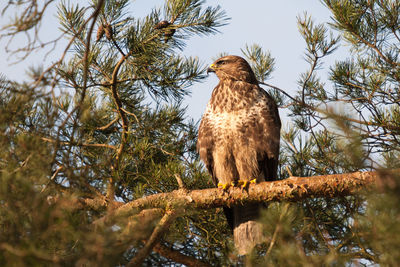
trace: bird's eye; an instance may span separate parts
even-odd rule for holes
[[[217,65],[224,65],[226,62],[222,60],[221,60],[217,62]]]

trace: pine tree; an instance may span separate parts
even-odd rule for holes
[[[399,177],[395,174],[381,170],[398,168],[400,116],[398,111],[399,95],[398,25],[400,5],[397,1],[323,1],[333,14],[332,31],[325,25],[318,25],[307,14],[298,18],[300,31],[304,38],[309,69],[299,78],[296,94],[292,95],[285,88],[269,85],[267,80],[274,69],[274,58],[259,45],[250,45],[241,50],[252,65],[258,79],[288,114],[293,123],[282,132],[280,179],[292,176],[312,176],[378,169],[381,177],[378,187],[358,195],[330,197],[309,197],[293,203],[284,202],[270,202],[262,217],[269,240],[246,258],[236,256],[228,227],[220,207],[196,208],[173,200],[158,206],[156,198],[141,205],[139,201],[171,192],[177,192],[183,195],[195,189],[205,192],[212,184],[195,151],[197,124],[186,117],[181,101],[192,85],[204,79],[205,66],[195,57],[184,57],[181,52],[187,39],[194,35],[215,34],[228,20],[221,7],[207,7],[202,0],[167,0],[162,8],[156,8],[143,18],[130,18],[130,8],[135,6],[126,0],[95,0],[77,4],[66,2],[57,3],[60,28],[67,43],[63,54],[50,66],[29,67],[29,80],[13,81],[1,76],[0,121],[0,264],[7,266],[117,266],[158,265],[217,266],[268,265],[275,266],[368,265],[373,264],[396,265],[399,255]],[[10,12],[15,4],[22,11],[4,30],[7,38],[27,33],[32,37],[26,47],[13,50],[24,58],[42,48],[36,34],[42,29],[40,23],[53,1],[47,0],[40,4],[35,1],[9,2],[3,13]],[[323,65],[324,57],[335,55],[336,47],[347,43],[351,48],[349,59],[339,60],[330,68]],[[319,76],[323,70],[328,70],[328,81]],[[349,112],[340,112],[339,105]]]
[[[323,24],[316,24],[309,15],[298,16],[298,26],[306,45],[305,58],[309,64],[309,69],[301,75],[295,95],[287,95],[286,90],[272,86],[272,94],[277,95],[277,100],[289,109],[289,115],[293,120],[292,126],[282,133],[283,143],[281,154],[281,174],[283,178],[293,175],[309,177],[313,176],[375,169],[383,173],[376,189],[358,195],[332,198],[310,198],[294,204],[283,203],[270,205],[264,216],[266,230],[271,239],[261,258],[254,257],[254,262],[272,265],[293,266],[316,266],[327,265],[331,266],[380,264],[386,266],[397,265],[399,241],[398,226],[394,223],[398,220],[400,200],[398,196],[399,175],[395,172],[387,173],[384,169],[398,169],[399,147],[398,138],[400,121],[398,115],[399,62],[398,57],[399,49],[398,26],[400,2],[396,1],[327,1],[323,3],[331,10],[333,21],[328,26],[338,34],[337,36]],[[328,55],[335,55],[336,49],[342,45],[350,48],[349,59],[337,59],[333,66],[325,67],[323,61]],[[328,70],[328,81],[320,77]]]
[[[40,66],[31,69],[30,81],[2,81],[1,105],[1,155],[1,199],[2,251],[0,261],[5,264],[63,265],[68,264],[108,266],[128,263],[136,252],[144,245],[144,241],[162,214],[147,220],[134,217],[135,213],[115,218],[101,225],[95,221],[111,214],[118,204],[152,194],[171,191],[179,188],[176,177],[180,178],[187,189],[211,187],[210,183],[194,153],[196,124],[187,118],[181,103],[192,84],[205,78],[204,67],[196,57],[185,57],[180,54],[187,39],[194,35],[206,35],[216,33],[218,28],[226,23],[227,17],[220,7],[207,7],[201,0],[166,1],[164,8],[156,8],[144,18],[129,18],[129,0],[112,0],[73,4],[65,2],[58,3],[58,18],[63,35],[69,42],[66,53],[47,70]],[[227,250],[223,235],[227,235],[227,231],[219,233],[214,225],[204,224],[208,219],[218,226],[226,223],[212,211],[199,211],[173,222],[168,235],[164,236],[162,244],[165,248],[174,247],[182,253],[220,263],[222,259],[210,251]],[[33,1],[25,3],[9,3],[8,8],[18,4],[24,11],[15,26],[7,29],[14,34],[31,29],[39,29],[39,22],[49,1],[42,7]],[[166,264],[172,261],[153,252],[146,260],[147,264]],[[220,243],[214,244],[215,234]],[[38,16],[27,16],[28,11]],[[22,29],[17,25],[30,25]]]

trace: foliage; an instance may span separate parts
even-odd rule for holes
[[[398,168],[398,139],[400,122],[397,115],[399,99],[398,58],[398,27],[394,26],[400,16],[398,1],[339,1],[322,1],[332,12],[333,22],[329,25],[340,34],[336,37],[322,24],[317,25],[307,14],[298,18],[299,29],[306,43],[305,58],[310,67],[299,79],[296,94],[290,97],[289,102],[283,89],[272,87],[272,91],[290,110],[289,116],[293,118],[293,123],[282,133],[281,166],[281,177],[294,176],[308,176],[350,172],[358,170],[389,168]],[[397,191],[399,180],[394,174],[388,176],[380,182],[385,185],[376,189],[380,194],[375,193],[335,199],[310,199],[300,203],[290,204],[285,203],[270,205],[264,215],[265,229],[271,240],[268,246],[261,249],[253,261],[259,265],[314,266],[370,265],[374,264],[393,265],[398,256],[395,252],[400,243],[397,228],[393,224],[399,217],[398,208],[400,201]],[[345,43],[351,47],[351,59],[337,60],[329,69],[328,80],[323,82],[318,75],[323,67],[323,59],[334,53],[341,43]]]
[[[66,40],[64,53],[50,66],[36,66],[28,68],[29,80],[11,81],[2,76],[0,83],[0,264],[8,266],[48,266],[67,265],[110,266],[127,265],[141,250],[160,219],[156,216],[147,221],[140,210],[117,217],[112,212],[120,205],[149,195],[177,190],[181,179],[186,189],[201,189],[213,186],[195,151],[197,123],[187,118],[182,103],[183,97],[189,94],[191,86],[203,80],[205,68],[196,57],[183,57],[181,52],[190,36],[216,34],[219,28],[227,23],[226,15],[220,7],[207,7],[202,0],[167,0],[163,7],[154,9],[142,19],[128,16],[135,3],[125,0],[97,0],[75,3],[57,2],[57,15],[62,36],[46,44],[40,43],[41,21],[55,1],[47,0],[40,4],[36,1],[13,1],[8,3],[3,15],[18,6],[20,11],[9,25],[2,28],[2,38],[12,38],[22,33],[31,37],[24,47],[10,51],[22,55],[21,60],[31,53],[61,40]],[[400,8],[398,1],[365,1],[325,0],[324,4],[331,10],[333,21],[329,26],[336,32],[337,37],[324,24],[316,24],[307,13],[298,17],[298,27],[305,41],[305,58],[310,67],[299,77],[297,91],[293,94],[273,86],[267,90],[287,112],[292,122],[282,133],[279,175],[281,179],[290,176],[312,176],[363,170],[399,167],[399,37],[398,24]],[[374,193],[332,199],[316,198],[296,203],[271,203],[261,217],[269,240],[245,260],[234,253],[230,232],[221,209],[185,211],[185,216],[177,216],[160,240],[161,245],[191,259],[216,266],[267,265],[297,266],[395,264],[399,256],[399,178],[388,174]],[[259,81],[265,83],[274,69],[275,59],[259,45],[247,45],[242,51],[252,66]],[[320,77],[324,59],[336,53],[341,44],[349,44],[352,53],[350,59],[338,60],[330,67],[327,81]],[[167,255],[153,251],[144,261],[145,265],[179,265]]]
[[[142,246],[141,233],[125,234],[123,230],[129,223],[129,217],[119,218],[104,225],[94,225],[95,221],[111,213],[115,201],[126,202],[151,194],[170,191],[179,188],[175,176],[179,175],[188,188],[205,188],[211,185],[194,152],[196,131],[196,124],[186,118],[181,103],[183,97],[188,94],[191,85],[204,79],[204,68],[197,58],[187,58],[180,55],[186,39],[193,35],[214,33],[227,22],[226,14],[218,7],[206,7],[203,0],[166,1],[164,8],[153,9],[145,18],[129,18],[129,1],[113,0],[88,3],[58,2],[58,18],[63,36],[70,42],[64,55],[49,69],[39,66],[30,69],[31,80],[26,82],[9,82],[3,79],[1,91],[1,224],[1,260],[2,264],[32,265],[63,265],[74,262],[79,265],[115,265],[128,263],[135,251]],[[215,230],[226,224],[214,211],[200,211],[188,217],[178,219],[171,227],[174,231],[164,237],[163,244],[178,246],[183,253],[218,262],[224,260],[204,248],[216,246],[209,234],[217,235],[219,240],[228,240]],[[9,3],[8,7],[19,5],[28,12],[33,8],[40,9],[35,2]],[[168,263],[168,259],[153,255],[147,261],[159,264]],[[155,25],[163,20],[169,20],[167,28],[156,29]],[[214,221],[214,225],[203,224],[206,217]],[[222,251],[228,242],[220,242],[218,249]],[[97,40],[89,41],[89,36],[97,34]],[[8,27],[9,34],[14,34],[13,27]],[[202,246],[203,252],[193,249]]]

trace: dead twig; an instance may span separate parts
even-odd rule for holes
[[[177,211],[175,210],[168,210],[158,224],[144,246],[127,265],[128,266],[141,266],[141,265],[145,259],[152,250],[154,246],[158,243],[162,235],[168,229],[170,225],[177,216]]]

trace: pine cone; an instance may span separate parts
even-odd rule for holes
[[[167,29],[164,34],[164,41],[167,42],[168,42],[169,39],[173,36],[176,31],[176,29]]]
[[[171,23],[165,20],[164,20],[160,22],[154,26],[154,29],[162,29],[168,27]]]
[[[98,29],[97,32],[96,38],[96,42],[98,42],[103,36],[105,31],[103,25],[101,24]]]
[[[113,36],[113,30],[111,25],[109,24],[107,24],[104,29],[106,37],[109,40],[111,40]]]

